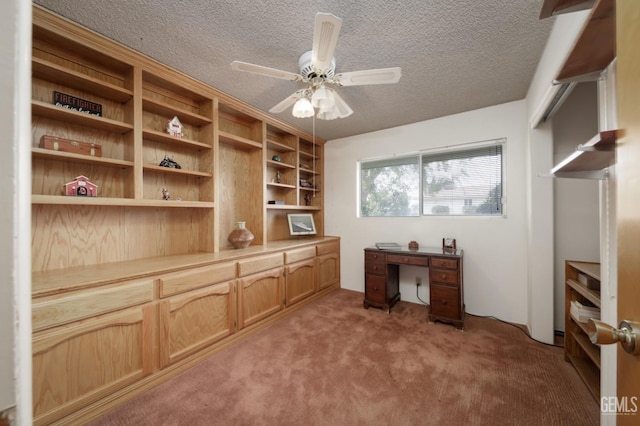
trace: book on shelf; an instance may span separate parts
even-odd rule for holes
[[[573,318],[577,321],[583,323],[587,323],[590,318],[596,319],[600,320],[600,309],[596,307],[584,305],[578,301],[571,301],[570,313]]]
[[[383,250],[387,250],[400,249],[401,247],[399,244],[391,242],[380,242],[375,244],[377,249]]]

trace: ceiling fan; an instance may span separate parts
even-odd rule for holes
[[[343,20],[329,13],[316,13],[312,50],[305,52],[298,58],[299,74],[244,62],[234,61],[231,64],[232,69],[280,79],[304,83],[306,87],[298,90],[270,109],[270,113],[281,113],[293,104],[292,115],[302,118],[315,116],[320,119],[328,120],[347,117],[354,112],[336,91],[333,87],[363,85],[386,84],[393,84],[398,82],[401,76],[401,69],[397,67],[347,72],[335,73],[336,62],[333,55]],[[314,114],[317,108],[319,113]]]

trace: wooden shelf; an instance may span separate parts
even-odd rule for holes
[[[572,302],[576,301],[583,303],[590,302],[599,309],[601,305],[599,292],[589,289],[578,281],[581,274],[585,274],[594,279],[600,279],[600,264],[593,262],[567,261],[565,263],[565,345],[564,349],[565,359],[571,362],[598,402],[600,397],[600,370],[601,362],[600,347],[590,342],[588,335],[587,323],[583,323],[574,318],[571,312]]]
[[[604,69],[615,59],[615,0],[598,0],[593,7],[585,25],[582,29],[568,56],[556,77],[557,81],[561,83],[588,79],[595,80],[597,76]]]
[[[57,195],[32,195],[32,204],[49,205],[76,205],[99,206],[134,207],[156,207],[201,208],[210,209],[214,207],[214,202],[185,201],[163,200],[131,199],[100,197],[76,197]]]
[[[130,124],[80,112],[34,100],[32,100],[32,115],[39,116],[65,122],[72,124],[80,125],[96,129],[117,133],[126,133],[133,130],[133,126]]]
[[[266,141],[267,148],[270,149],[281,152],[291,152],[295,151],[295,147],[294,149],[293,147],[268,139]]]
[[[131,168],[134,166],[134,162],[101,157],[97,157],[79,154],[64,152],[41,148],[34,147],[32,150],[32,158],[44,158],[63,161],[70,160],[79,163],[91,164],[109,167],[122,168]]]
[[[268,186],[280,188],[293,189],[297,188],[296,187],[295,185],[285,184],[282,183],[268,182],[267,185]]]
[[[310,206],[288,205],[278,205],[268,204],[267,203],[266,208],[270,210],[295,210],[316,211],[320,211],[321,209],[320,207],[314,206]]]
[[[597,402],[600,402],[600,370],[593,364],[586,360],[585,359],[573,356],[569,356],[569,360],[573,365],[576,370]]]
[[[585,352],[598,368],[599,370],[601,367],[601,360],[600,351],[599,347],[591,343],[591,342],[585,333],[576,333],[572,332],[572,335],[578,344]]]
[[[588,9],[592,7],[594,3],[594,0],[544,0],[540,15],[540,19],[544,19],[555,15]]]
[[[266,160],[266,164],[269,166],[272,166],[276,168],[287,169],[295,169],[295,165],[290,164],[282,162],[271,160]]]
[[[239,136],[223,131],[219,131],[219,138],[220,142],[226,143],[234,146],[241,149],[258,149],[262,148],[262,143],[258,142]]]
[[[142,167],[146,171],[150,171],[162,173],[181,175],[186,175],[209,178],[213,176],[212,173],[203,172],[191,170],[183,169],[179,169],[160,166],[149,164],[147,164]]]
[[[143,138],[147,139],[147,140],[161,143],[178,145],[186,148],[198,150],[203,150],[212,149],[212,146],[208,144],[196,141],[191,140],[186,138],[181,138],[169,135],[169,134],[147,129],[143,130]]]
[[[34,57],[32,60],[32,73],[33,77],[52,82],[80,90],[90,92],[101,97],[123,103],[129,101],[133,96],[133,92],[129,90],[66,68],[39,58]]]
[[[212,123],[212,119],[186,110],[175,107],[169,104],[163,103],[153,99],[143,97],[143,110],[164,116],[169,119],[176,115],[181,122],[191,124],[197,126],[201,126]]]
[[[306,151],[301,151],[299,152],[300,158],[302,158],[314,160],[318,159],[318,157],[313,155],[313,154],[305,152]]]
[[[306,168],[300,167],[300,172],[310,174],[315,174],[313,175],[321,174],[317,171],[314,171],[310,169]]]
[[[574,153],[570,155],[550,170],[551,175],[557,177],[597,177],[598,173],[592,176],[591,172],[598,172],[614,164],[615,162],[615,144],[617,137],[617,131],[615,130],[601,132],[586,143],[579,146]]]

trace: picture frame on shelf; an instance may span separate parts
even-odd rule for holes
[[[292,213],[287,215],[288,217],[289,230],[291,235],[314,235],[317,233],[313,217],[313,215],[308,213]]]

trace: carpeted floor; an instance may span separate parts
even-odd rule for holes
[[[495,320],[467,316],[464,332],[442,323],[428,323],[426,306],[402,302],[396,305],[390,315],[380,309],[362,309],[362,293],[340,289],[308,305],[253,336],[219,352],[203,363],[155,388],[98,419],[92,425],[476,425],[599,425],[599,407],[573,369],[564,359],[562,349],[533,342],[520,330]]]

